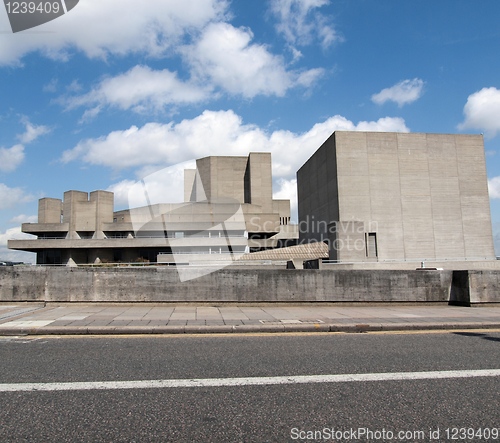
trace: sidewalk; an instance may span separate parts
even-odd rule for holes
[[[500,329],[500,307],[461,307],[442,305],[433,306],[425,305],[404,306],[398,305],[358,306],[312,305],[291,305],[271,304],[256,306],[218,306],[127,304],[80,304],[2,303],[0,307],[0,335],[38,335],[155,334],[294,332],[355,332],[454,329]]]

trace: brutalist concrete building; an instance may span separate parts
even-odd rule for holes
[[[36,235],[37,239],[9,240],[8,248],[37,253],[37,264],[84,264],[104,262],[137,262],[189,264],[198,261],[209,262],[227,260],[229,255],[237,258],[247,253],[263,251],[270,249],[296,245],[298,237],[297,225],[290,224],[290,201],[272,199],[271,155],[267,153],[250,153],[248,157],[208,157],[197,160],[196,169],[184,171],[184,203],[152,203],[148,195],[147,180],[138,181],[139,195],[144,195],[143,206],[114,212],[114,196],[112,192],[102,191],[90,192],[70,191],[64,192],[64,199],[44,198],[39,201],[38,222],[22,224],[22,232]]]
[[[444,262],[451,260],[482,261],[495,259],[491,222],[483,139],[481,135],[459,135],[411,133],[350,132],[336,131],[297,172],[300,242],[325,241],[329,244],[330,259],[339,263],[427,261]]]

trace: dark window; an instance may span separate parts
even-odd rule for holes
[[[366,247],[367,251],[367,257],[372,258],[377,257],[378,255],[377,246],[377,242],[376,233],[368,233],[367,236]]]

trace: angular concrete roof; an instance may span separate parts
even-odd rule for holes
[[[250,253],[244,255],[238,260],[285,260],[298,259],[311,260],[321,258],[329,258],[328,246],[326,243],[320,242],[314,242],[316,243],[311,243],[293,246]]]

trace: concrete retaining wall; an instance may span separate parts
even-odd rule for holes
[[[500,272],[490,271],[469,271],[469,296],[470,304],[485,303],[493,302],[500,303]]]
[[[369,271],[355,270],[343,271],[321,270],[233,269],[227,268],[196,279],[180,283],[176,269],[162,267],[126,268],[5,267],[0,269],[0,301],[95,302],[132,302],[136,301],[159,302],[361,302],[449,302],[452,283],[452,271]],[[477,299],[483,301],[498,301],[498,292],[493,291],[499,283],[500,273],[475,273],[472,282],[479,285]]]

